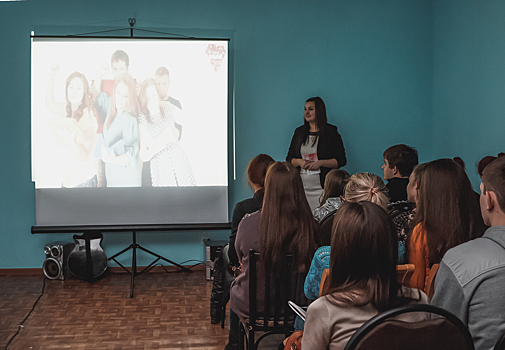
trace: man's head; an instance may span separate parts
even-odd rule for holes
[[[116,50],[113,54],[111,58],[111,69],[114,80],[115,79],[127,72],[128,72],[129,64],[129,57],[127,53],[121,50]]]
[[[418,155],[417,151],[413,148],[403,144],[398,144],[390,147],[384,151],[383,155],[384,161],[384,165],[381,167],[384,171],[384,179],[387,180],[397,177],[400,178],[408,178],[410,175],[413,169],[418,163]]]
[[[480,187],[481,192],[480,201],[481,211],[485,225],[492,226],[503,225],[505,221],[505,157],[498,157],[484,168],[482,176],[482,181]]]
[[[164,100],[168,99],[169,95],[170,79],[170,75],[168,69],[165,67],[161,67],[156,70],[155,75],[155,79],[157,88],[161,99]]]

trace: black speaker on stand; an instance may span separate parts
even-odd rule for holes
[[[58,242],[54,242],[46,244],[44,248],[45,258],[43,265],[43,271],[45,275],[48,279],[59,280],[63,280],[71,276],[70,272],[68,268],[68,257],[70,253],[73,249],[75,245],[74,243],[64,242],[56,241]]]

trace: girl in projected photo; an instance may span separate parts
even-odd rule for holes
[[[148,78],[143,84],[140,93],[140,113],[139,117],[140,139],[140,158],[144,162],[150,161],[152,186],[195,186],[196,182],[193,173],[186,155],[179,142],[179,131],[175,126],[175,121],[181,118],[177,115],[183,112],[172,104],[161,101],[154,79]]]
[[[74,72],[67,78],[65,86],[65,103],[55,101],[54,94],[54,82],[60,66],[56,63],[51,66],[45,100],[46,106],[57,117],[50,117],[45,120],[53,132],[58,146],[61,151],[62,179],[62,187],[72,188],[77,187],[97,187],[97,173],[96,160],[93,156],[93,151],[96,141],[96,133],[98,126],[98,117],[92,101],[88,81],[82,73]]]
[[[138,123],[136,118],[138,109],[135,84],[133,78],[127,73],[115,79],[114,87],[112,97],[108,97],[105,92],[100,93],[95,102],[96,108],[107,114],[103,130],[95,149],[95,156],[102,159],[105,164],[105,178],[107,187],[140,187],[141,181],[140,163],[138,158],[139,144]]]

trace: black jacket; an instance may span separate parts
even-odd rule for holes
[[[326,159],[336,159],[338,163],[338,167],[341,168],[346,165],[346,158],[345,151],[342,139],[335,126],[328,123],[319,136],[317,148],[317,155],[319,160]],[[286,159],[289,163],[293,158],[297,159],[301,159],[300,147],[306,141],[302,137],[304,125],[296,129],[293,136]],[[332,168],[321,167],[320,179],[321,187],[323,187],[326,175]]]
[[[231,265],[235,266],[239,265],[238,257],[235,248],[235,242],[239,224],[244,216],[251,213],[258,211],[262,208],[264,194],[264,190],[260,189],[254,194],[253,198],[247,199],[237,203],[234,209],[232,219],[232,231],[230,236],[229,245],[228,255]]]

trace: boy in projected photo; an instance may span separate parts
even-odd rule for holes
[[[143,162],[150,161],[152,186],[195,186],[196,182],[190,165],[186,155],[179,142],[180,134],[175,126],[175,122],[181,118],[182,111],[172,104],[161,101],[159,92],[154,79],[148,78],[143,83],[140,93],[140,112],[139,119],[140,141],[140,157]]]
[[[156,69],[155,76],[156,86],[158,90],[160,97],[162,101],[166,101],[173,105],[178,109],[182,110],[182,106],[179,100],[176,99],[169,95],[169,90],[171,82],[169,70],[163,66]],[[181,139],[182,133],[182,125],[175,122],[175,126],[179,131],[179,140]]]
[[[137,120],[138,110],[134,80],[127,72],[123,75],[116,78],[111,98],[104,92],[100,93],[95,102],[96,109],[103,112],[107,115],[103,129],[103,139],[96,145],[95,154],[102,159],[105,164],[105,177],[107,187],[140,187],[141,183],[140,163],[138,158],[139,144],[138,124]]]
[[[97,175],[96,160],[93,156],[93,150],[97,139],[98,116],[92,102],[88,81],[82,73],[74,72],[67,78],[65,86],[65,103],[55,101],[54,94],[54,81],[59,69],[59,63],[51,64],[45,100],[46,106],[57,117],[48,117],[46,122],[53,132],[58,146],[61,151],[62,167],[62,187],[72,188],[77,187],[97,187]]]

